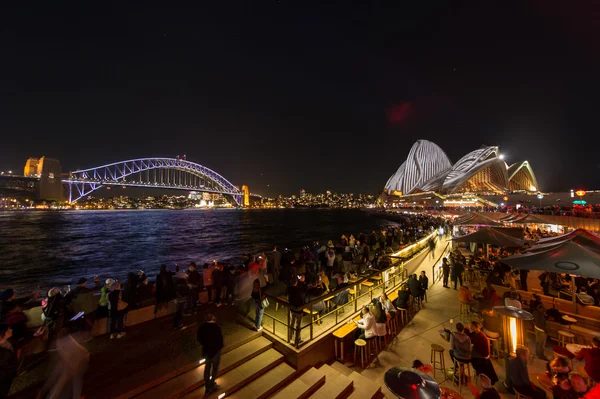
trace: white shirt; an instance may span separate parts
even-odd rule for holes
[[[360,320],[357,323],[359,328],[361,328],[365,330],[365,338],[370,338],[376,336],[376,332],[375,328],[376,324],[374,316],[369,312]]]

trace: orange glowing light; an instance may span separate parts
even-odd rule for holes
[[[504,201],[508,201],[508,197],[506,196],[504,196],[503,199]]]
[[[583,190],[579,190],[575,192],[576,195],[580,197],[582,197],[587,193]]]
[[[510,335],[510,340],[511,346],[510,351],[511,355],[516,353],[517,343],[517,321],[516,319],[511,317],[510,319],[509,317]]]

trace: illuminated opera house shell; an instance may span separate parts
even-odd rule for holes
[[[390,177],[385,186],[385,190],[391,195],[406,195],[433,191],[442,194],[467,193],[502,193],[519,190],[537,191],[537,183],[534,173],[527,161],[518,163],[508,166],[499,155],[498,146],[484,146],[465,155],[453,165],[442,149],[434,143],[426,140],[418,140],[412,147],[407,158],[394,175]]]

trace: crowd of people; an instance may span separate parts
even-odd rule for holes
[[[0,292],[0,333],[3,337],[0,346],[0,358],[7,371],[0,378],[0,390],[6,387],[6,393],[23,360],[19,350],[35,339],[44,339],[52,347],[58,339],[73,332],[91,330],[95,320],[107,318],[109,339],[119,339],[127,336],[124,327],[127,314],[136,309],[154,306],[155,315],[175,301],[176,310],[173,315],[173,329],[184,329],[183,315],[194,314],[202,303],[217,307],[233,305],[235,299],[247,307],[254,305],[256,313],[256,329],[261,330],[263,312],[269,305],[266,293],[286,295],[292,310],[292,332],[295,342],[301,342],[299,327],[303,314],[292,309],[314,300],[328,292],[346,287],[349,276],[362,273],[370,267],[381,267],[386,255],[404,245],[409,245],[440,227],[450,230],[444,219],[427,215],[412,215],[384,229],[369,233],[343,234],[338,241],[330,240],[323,244],[316,241],[296,251],[274,249],[254,256],[248,256],[243,264],[235,266],[216,261],[197,267],[193,261],[183,270],[178,267],[170,270],[163,264],[153,282],[143,270],[128,273],[126,280],[122,282],[115,278],[100,279],[97,275],[90,282],[85,276],[63,289],[52,287],[44,298],[37,292],[27,297],[17,297],[17,293],[8,288]],[[28,319],[25,310],[41,305],[43,326],[33,331],[27,328]],[[341,292],[331,303],[331,307],[341,306],[348,301],[347,293]],[[314,308],[320,311],[328,311],[321,300]]]

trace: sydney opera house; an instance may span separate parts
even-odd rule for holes
[[[434,143],[426,140],[418,140],[412,147],[407,158],[387,182],[384,190],[387,195],[400,197],[424,193],[434,193],[441,196],[450,196],[462,194],[489,195],[497,195],[515,191],[528,192],[536,192],[538,188],[536,178],[530,164],[526,161],[515,163],[509,166],[503,159],[497,146],[484,146],[469,153],[453,164],[443,150]]]

